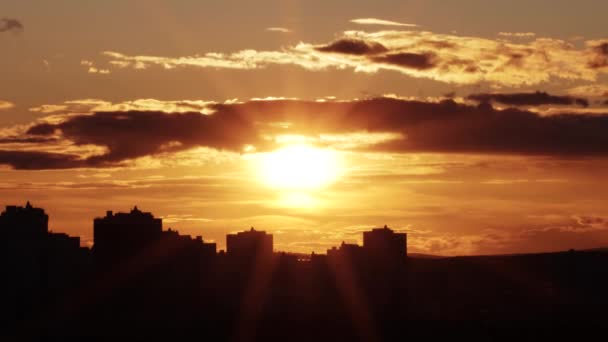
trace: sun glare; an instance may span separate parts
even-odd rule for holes
[[[289,190],[308,190],[320,188],[330,184],[338,178],[340,173],[339,156],[334,150],[317,148],[307,145],[290,145],[282,148],[276,151],[263,154],[261,161],[261,176],[265,184],[274,188]]]

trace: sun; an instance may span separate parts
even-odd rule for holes
[[[260,162],[260,174],[263,181],[268,186],[279,189],[288,190],[311,190],[321,188],[330,184],[337,180],[340,174],[340,160],[337,152],[330,149],[324,149],[302,144],[287,146],[275,151],[262,154]]]

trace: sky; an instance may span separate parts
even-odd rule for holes
[[[274,234],[275,250],[318,254],[342,242],[361,243],[362,231],[385,225],[408,234],[408,252],[441,255],[462,255],[540,252],[608,246],[608,73],[608,34],[605,23],[608,3],[594,0],[426,1],[208,0],[74,1],[4,0],[0,6],[0,205],[23,204],[27,201],[48,211],[50,230],[81,236],[82,245],[92,245],[92,220],[110,210],[127,212],[134,206],[162,218],[165,226],[218,243],[220,250],[225,247],[225,234],[255,227]]]

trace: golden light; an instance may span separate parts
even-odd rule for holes
[[[274,188],[286,190],[308,190],[317,189],[328,185],[337,180],[341,172],[338,152],[328,149],[324,149],[302,144],[283,147],[276,151],[263,154],[260,161],[260,175],[265,184]]]
[[[292,191],[288,191],[280,195],[278,199],[277,204],[282,207],[295,208],[305,209],[306,208],[313,208],[319,206],[319,200],[309,193],[308,192]]]

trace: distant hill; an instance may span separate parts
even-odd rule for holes
[[[599,247],[601,248],[596,248],[583,250],[583,251],[590,252],[608,253],[608,247]]]
[[[446,258],[446,256],[435,255],[418,253],[408,253],[408,257],[414,258],[425,259],[437,259]]]

